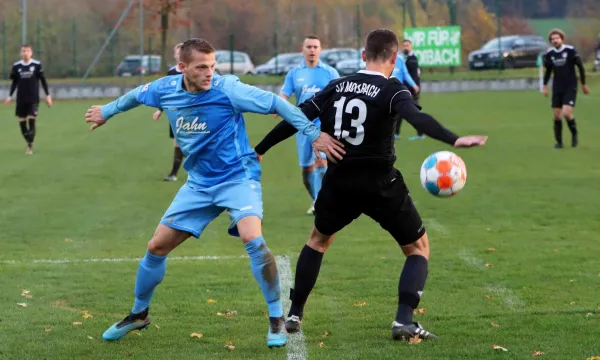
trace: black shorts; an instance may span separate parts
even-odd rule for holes
[[[25,118],[29,116],[33,116],[34,117],[38,115],[38,103],[21,103],[17,102],[16,107],[16,116],[19,118]]]
[[[367,176],[362,179],[354,178],[350,181],[345,180],[351,178],[346,176],[325,176],[324,180],[315,205],[315,226],[318,231],[326,235],[333,235],[348,225],[362,214],[367,215],[380,224],[383,229],[388,231],[397,242],[402,246],[415,242],[425,234],[425,228],[421,218],[410,196],[406,185],[399,171],[395,169],[391,173],[375,178]]]
[[[172,129],[170,125],[170,122],[169,124],[169,137],[173,139],[174,137],[174,135]]]
[[[560,108],[564,105],[575,107],[577,94],[577,88],[570,88],[565,90],[561,89],[553,89],[552,98],[552,108]]]

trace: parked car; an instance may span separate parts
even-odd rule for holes
[[[139,55],[127,55],[123,60],[116,68],[116,74],[123,77],[144,74],[144,75],[151,74],[156,74],[160,73],[161,63],[161,56],[157,55],[144,55],[142,59]]]
[[[496,68],[500,66],[506,69],[524,67],[536,67],[539,54],[546,51],[550,46],[545,39],[540,36],[532,35],[514,35],[512,36],[505,36],[493,39],[484,45],[481,49],[471,52],[468,57],[469,66],[473,70]]]
[[[355,51],[355,57],[350,59],[340,61],[336,64],[336,68],[339,74],[342,76],[353,74],[357,72],[366,68],[366,63],[362,59],[362,49],[358,52]]]
[[[342,61],[356,58],[356,54],[357,50],[352,48],[334,48],[330,49],[326,49],[321,52],[320,60],[329,65],[335,68],[338,62]]]
[[[298,65],[302,61],[303,57],[302,53],[284,53],[272,58],[264,64],[257,66],[255,70],[257,75],[282,75],[286,73],[292,67]]]
[[[217,50],[215,53],[217,63],[215,71],[220,74],[227,74],[231,73],[231,56],[233,52],[233,73],[237,75],[246,75],[255,73],[255,68],[248,54],[244,52],[236,51],[232,52],[228,50]]]

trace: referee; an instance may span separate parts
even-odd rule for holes
[[[42,64],[39,60],[32,59],[33,51],[30,45],[24,44],[21,48],[21,60],[13,64],[12,70],[10,76],[12,82],[9,95],[5,101],[6,104],[10,104],[12,95],[17,88],[16,115],[18,118],[22,134],[27,143],[25,154],[29,155],[33,154],[33,145],[36,132],[36,118],[38,113],[39,93],[40,81],[46,96],[45,101],[49,107],[53,104],[49,91]]]

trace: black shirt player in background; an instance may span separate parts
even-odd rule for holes
[[[554,117],[554,131],[556,143],[554,148],[559,149],[563,149],[562,130],[562,116],[566,121],[568,126],[572,134],[572,147],[576,147],[578,143],[578,132],[573,114],[573,109],[576,103],[578,83],[575,67],[579,69],[580,78],[583,93],[587,95],[590,91],[586,83],[584,66],[579,55],[574,47],[564,44],[565,36],[564,32],[558,29],[554,29],[549,34],[549,40],[553,46],[544,56],[544,65],[546,69],[544,77],[544,83],[543,92],[544,96],[548,97],[547,84],[553,72],[554,74],[552,89],[552,100],[551,105],[553,109]]]
[[[416,104],[418,105],[419,103],[421,85],[420,76],[421,71],[420,69],[418,59],[415,54],[413,50],[413,46],[411,40],[405,39],[402,43],[403,52],[405,56],[405,62],[408,72],[419,88],[419,92],[417,92],[410,86],[405,82],[404,84],[409,90],[413,96]],[[408,140],[420,140],[425,139],[425,134],[417,129],[417,135],[408,138]],[[403,118],[399,118],[395,130],[395,134],[398,139],[400,135],[400,129]]]
[[[164,181],[177,181],[177,174],[181,166],[184,157],[183,153],[180,148],[174,137],[170,123],[168,123],[169,127],[169,137],[173,139],[174,149],[174,153],[172,169],[168,176],[164,177]],[[180,75],[181,73],[179,66],[179,56],[181,47],[184,43],[178,43],[174,48],[174,53],[175,65],[168,70],[167,75]],[[153,115],[153,120],[158,120],[162,114],[162,110],[157,110]]]
[[[395,66],[399,48],[399,42],[394,32],[387,29],[379,29],[371,32],[367,37],[363,59],[366,63],[366,70],[331,82],[311,99],[299,106],[309,119],[320,118],[322,131],[340,140],[344,146],[343,156],[336,152],[331,153],[341,160],[331,159],[315,204],[315,222],[308,242],[301,251],[297,262],[294,288],[290,296],[292,301],[286,324],[287,331],[292,333],[300,330],[305,303],[316,282],[324,253],[330,245],[335,234],[363,214],[377,221],[397,242],[407,258],[399,280],[397,314],[392,326],[392,335],[394,340],[407,340],[412,337],[428,339],[437,337],[426,331],[417,323],[413,321],[413,312],[418,306],[428,274],[429,243],[425,227],[410,196],[406,185],[400,172],[394,168],[395,156],[393,131],[396,117],[401,116],[417,129],[433,138],[455,147],[466,147],[484,145],[488,137],[478,136],[459,137],[445,128],[431,117],[419,112],[420,107],[415,104],[409,90],[397,79],[389,78]],[[289,128],[281,123],[255,149],[259,155],[267,148],[290,134]]]
[[[21,60],[13,64],[12,70],[10,76],[12,81],[9,95],[5,101],[6,104],[10,104],[12,96],[17,89],[16,113],[23,136],[28,144],[25,153],[29,155],[33,154],[33,145],[36,132],[36,118],[38,114],[39,94],[40,81],[46,96],[45,101],[49,107],[53,104],[48,88],[41,62],[32,58],[33,55],[32,46],[25,44],[21,48]]]

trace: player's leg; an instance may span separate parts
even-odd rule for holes
[[[417,131],[417,135],[415,136],[409,137],[408,140],[421,140],[425,139],[425,137],[424,133],[418,130]],[[419,94],[415,94],[413,95],[414,99],[414,101],[418,106],[419,104]]]
[[[36,118],[38,114],[38,103],[33,103],[28,105],[27,110],[28,134],[28,146],[29,154],[33,154],[33,145],[36,133]]]
[[[365,213],[379,223],[383,229],[387,230],[399,244],[406,257],[403,269],[400,276],[398,288],[398,305],[396,318],[392,325],[392,335],[394,340],[408,340],[408,338],[417,336],[424,339],[436,338],[436,336],[426,331],[417,323],[413,321],[413,312],[418,306],[424,289],[428,274],[428,264],[430,251],[428,238],[423,223],[417,210],[413,203],[403,179],[397,170],[393,176],[377,186],[379,192],[370,197],[372,201]]]
[[[578,132],[575,120],[573,113],[573,108],[575,107],[577,91],[576,90],[572,90],[567,92],[564,99],[563,98],[562,114],[567,123],[567,124],[572,135],[572,147],[576,147],[578,144]]]
[[[144,257],[139,264],[134,291],[135,297],[133,308],[127,317],[111,326],[103,335],[104,340],[118,340],[131,331],[146,327],[151,322],[148,315],[150,302],[155,289],[164,277],[166,270],[166,261],[168,254],[190,236],[198,238],[206,226],[223,211],[212,204],[212,198],[205,191],[192,189],[186,182],[181,188],[161,220],[161,222],[149,243]]]
[[[28,145],[26,149],[25,154],[30,154],[29,139],[29,130],[27,126],[28,107],[27,104],[19,103],[17,100],[15,114],[18,119],[21,132],[23,137]]]
[[[315,222],[308,241],[301,251],[296,266],[294,286],[290,293],[291,305],[286,322],[286,330],[290,333],[299,332],[306,302],[317,280],[325,251],[327,250],[331,243],[335,234],[349,224],[360,215],[361,193],[359,189],[348,191],[343,186],[326,181],[323,186],[315,205]]]
[[[122,320],[114,324],[104,332],[103,339],[110,341],[119,340],[129,332],[135,330],[146,328],[150,323],[149,308],[152,297],[156,288],[162,281],[166,272],[166,263],[167,255],[190,236],[190,233],[183,231],[171,228],[163,224],[159,224],[152,238],[148,244],[145,256],[140,261],[137,273],[134,291],[135,297],[134,304],[129,315]]]
[[[174,155],[173,160],[172,169],[168,176],[164,178],[164,181],[176,181],[178,172],[180,168],[184,157],[180,147],[174,137],[174,136],[171,128],[169,124],[169,136],[173,139],[174,149]]]
[[[250,258],[251,271],[262,292],[268,307],[270,325],[267,337],[267,346],[272,347],[284,346],[288,340],[284,330],[284,323],[279,276],[275,258],[269,248],[262,234],[262,221],[263,213],[262,194],[260,182],[252,180],[243,180],[220,185],[214,192],[215,205],[228,209],[230,217],[229,234],[240,237]]]
[[[401,124],[403,120],[401,117],[398,117],[396,121],[395,120],[394,135],[395,140],[399,140],[400,138],[400,134]]]
[[[300,133],[296,134],[297,148],[297,152],[300,166],[302,169],[302,173],[303,183],[309,194],[312,200],[311,205],[306,214],[314,214],[314,202],[321,187],[321,174],[319,171],[315,171],[315,163],[316,157],[313,150],[311,140],[306,136]]]
[[[553,122],[554,136],[556,142],[554,146],[555,149],[559,149],[563,148],[562,131],[562,114],[563,98],[563,94],[555,89],[553,89],[552,98]]]

